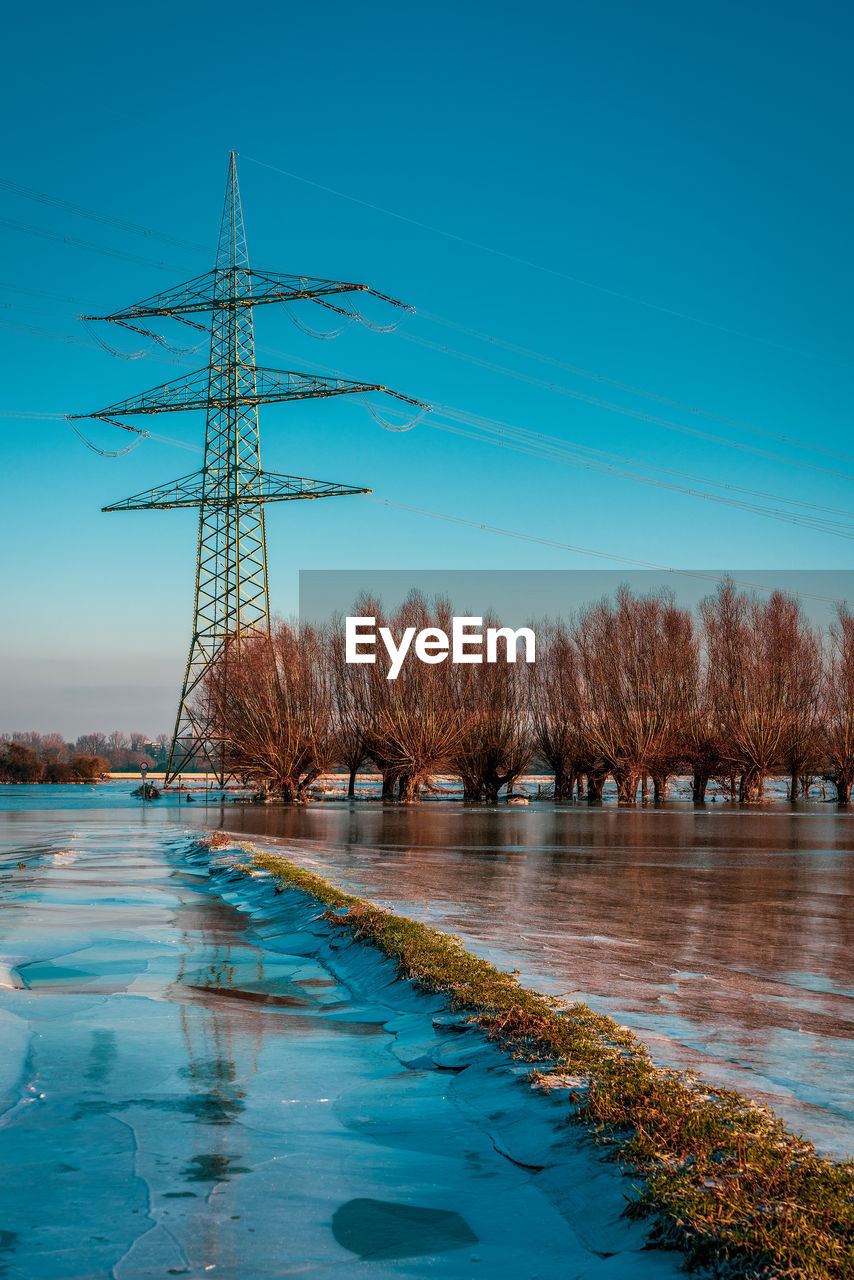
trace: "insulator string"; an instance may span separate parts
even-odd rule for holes
[[[169,343],[159,334],[151,330],[135,325],[123,320],[114,322],[127,329],[137,333],[150,339],[172,354],[179,356],[195,354],[205,345],[206,338],[201,339],[194,347],[177,347]]]

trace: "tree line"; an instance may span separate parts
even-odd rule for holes
[[[389,659],[378,646],[374,665],[346,663],[342,622],[321,626],[277,624],[271,635],[229,640],[203,686],[199,709],[223,741],[231,771],[290,801],[302,801],[315,780],[336,765],[348,770],[351,796],[359,769],[372,764],[382,776],[382,798],[411,801],[430,788],[437,773],[458,776],[466,800],[492,803],[529,768],[546,768],[552,774],[554,799],[600,802],[608,777],[614,780],[620,805],[664,799],[671,778],[691,775],[693,801],[703,803],[711,783],[742,804],[763,798],[768,777],[786,775],[791,800],[806,795],[816,779],[833,783],[839,803],[848,803],[854,778],[854,615],[842,604],[826,633],[813,628],[796,599],[778,591],[764,601],[725,579],[694,613],[679,606],[667,590],[638,596],[628,589],[579,610],[570,620],[536,624],[537,661],[476,665],[408,661],[395,680],[387,680]],[[354,610],[399,634],[406,627],[451,629],[452,605],[414,593],[387,617],[378,601],[363,596]]]
[[[141,733],[124,734],[116,731],[108,735],[99,732],[80,736],[72,744],[56,733],[43,734],[27,731],[0,736],[0,783],[69,783],[98,781],[110,773],[137,770],[143,764],[150,768],[165,767],[170,739],[164,734],[153,742]]]

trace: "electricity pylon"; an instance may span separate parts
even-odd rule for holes
[[[204,680],[228,642],[239,647],[241,637],[270,631],[264,514],[265,503],[369,493],[368,489],[262,471],[257,405],[281,401],[380,391],[416,406],[422,403],[378,385],[255,366],[252,308],[262,304],[310,299],[344,316],[355,314],[326,300],[327,296],[360,290],[400,308],[405,305],[362,284],[254,270],[249,267],[234,152],[231,154],[215,269],[148,299],[103,317],[83,317],[85,321],[105,320],[163,341],[137,322],[152,317],[167,317],[206,331],[207,327],[188,317],[210,315],[210,359],[207,367],[95,412],[70,418],[92,417],[135,431],[119,420],[127,415],[203,409],[207,412],[203,470],[102,508],[107,511],[200,507],[193,633],[166,772],[167,786],[188,766],[204,762],[223,786],[228,776],[226,745],[205,713]]]

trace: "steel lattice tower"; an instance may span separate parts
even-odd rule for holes
[[[224,785],[228,773],[224,743],[207,720],[202,688],[207,671],[222,657],[226,643],[240,645],[240,637],[270,631],[264,511],[267,502],[369,493],[368,489],[267,472],[261,469],[258,405],[279,401],[379,391],[416,406],[421,403],[381,386],[255,366],[253,308],[260,304],[309,299],[342,315],[356,314],[327,300],[328,295],[362,290],[399,308],[405,305],[364,285],[254,270],[249,265],[234,153],[231,153],[215,269],[172,289],[106,316],[83,319],[107,321],[161,340],[137,322],[150,317],[169,317],[200,330],[208,327],[191,318],[210,313],[210,359],[207,367],[102,410],[71,418],[94,417],[137,432],[119,419],[128,415],[197,409],[207,412],[203,470],[103,508],[108,511],[199,507],[200,513],[193,632],[166,773],[166,785],[190,765],[204,763]]]

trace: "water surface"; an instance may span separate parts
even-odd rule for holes
[[[632,811],[538,804],[492,810],[443,802],[400,808],[368,803],[329,802],[302,809],[224,806],[206,817],[254,838],[276,838],[291,855],[348,886],[455,933],[502,965],[520,969],[523,981],[540,988],[586,1000],[641,1033],[661,1061],[697,1067],[713,1078],[767,1098],[798,1128],[838,1155],[854,1152],[854,815],[820,804],[739,809],[722,803],[699,808],[679,803]]]
[[[148,1280],[171,1275],[257,1280],[289,1275],[467,1279],[481,1273],[505,1280],[614,1277],[607,1260],[619,1252],[622,1275],[675,1280],[679,1259],[644,1251],[641,1229],[620,1220],[624,1188],[612,1165],[598,1170],[594,1145],[566,1129],[553,1101],[538,1097],[477,1031],[449,1032],[434,1014],[442,1005],[393,980],[393,967],[364,944],[333,939],[314,908],[241,875],[217,889],[204,863],[187,856],[186,805],[141,806],[113,786],[91,794],[79,789],[5,789],[0,817],[0,1154],[0,1275],[6,1280]],[[490,1080],[496,1116],[508,1115],[534,1154],[506,1158],[478,1105]],[[598,1209],[606,1192],[613,1198],[607,1221]],[[597,1206],[587,1206],[586,1187],[596,1184]],[[550,1167],[545,1188],[537,1181],[539,1165]]]

